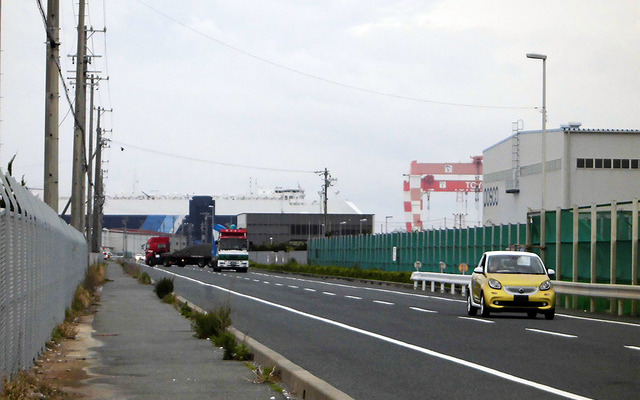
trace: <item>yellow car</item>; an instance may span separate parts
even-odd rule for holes
[[[555,271],[551,269],[547,270],[540,258],[535,253],[508,251],[490,251],[484,253],[478,265],[473,272],[467,293],[467,311],[469,315],[476,315],[479,311],[482,316],[489,316],[491,312],[526,312],[529,318],[535,318],[538,312],[542,313],[548,321],[554,318],[556,297],[551,280],[555,275]]]

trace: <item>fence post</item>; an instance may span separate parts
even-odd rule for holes
[[[631,266],[632,270],[632,285],[638,285],[638,253],[639,225],[638,221],[639,213],[639,202],[637,198],[633,200],[632,215],[632,244],[631,248],[632,264]],[[634,300],[632,303],[632,315],[636,316],[638,312],[638,302]]]
[[[591,206],[591,229],[590,252],[590,283],[596,283],[597,271],[596,259],[597,241],[597,206],[594,202]],[[595,299],[590,297],[590,311],[595,313]]]
[[[572,282],[578,282],[578,259],[579,237],[579,210],[577,205],[574,205],[573,210],[573,233],[572,256]],[[572,308],[577,308],[577,297],[578,296],[574,295],[570,298],[572,299]]]
[[[610,253],[610,284],[615,284],[617,276],[617,213],[617,202],[614,200],[611,204],[611,214]],[[613,315],[616,311],[616,302],[613,298],[610,301],[610,311]]]

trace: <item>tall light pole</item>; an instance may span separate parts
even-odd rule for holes
[[[546,122],[547,118],[546,101],[546,63],[547,55],[532,53],[526,53],[526,58],[542,60],[543,71],[542,82],[542,121],[541,148],[542,168],[541,172],[542,176],[541,203],[541,210],[545,208],[546,179]]]
[[[393,218],[393,216],[386,216],[385,219],[385,233],[388,233],[388,220],[389,218]]]
[[[367,222],[367,219],[365,218],[361,219],[360,218],[359,230],[359,234],[362,235],[362,222]]]

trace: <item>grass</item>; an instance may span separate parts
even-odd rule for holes
[[[2,390],[0,393],[0,400],[15,400],[38,399],[61,400],[73,399],[78,397],[65,392],[57,386],[50,384],[39,379],[35,373],[30,371],[21,371],[11,380],[3,379],[2,384]]]
[[[252,267],[274,271],[285,272],[302,273],[316,275],[341,277],[391,282],[411,284],[411,272],[407,271],[385,271],[377,269],[362,269],[357,266],[351,267],[326,266],[306,265],[302,265],[291,261],[283,265],[264,264],[252,263]]]

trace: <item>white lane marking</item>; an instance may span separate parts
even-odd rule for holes
[[[542,330],[531,328],[526,328],[527,331],[546,334],[556,336],[568,338],[577,338],[577,336],[573,335],[560,333],[556,332]]]
[[[316,292],[316,289],[308,288],[304,288],[305,291],[314,292]]]
[[[242,279],[248,280],[251,280],[251,278],[246,277]]]
[[[268,281],[263,281],[264,284],[270,284],[270,282]]]
[[[640,351],[640,347],[634,346],[624,346],[624,347],[632,350],[636,350]]]
[[[336,296],[336,294],[331,292],[322,292],[323,294],[331,296]]]
[[[253,279],[254,282],[260,282],[260,280],[258,279]]]
[[[234,291],[220,286],[199,281],[195,279],[177,274],[167,271],[162,271],[168,274],[206,286],[212,287],[221,291],[277,308],[308,318],[344,329],[356,333],[377,339],[385,342],[403,347],[430,356],[438,358],[510,381],[540,390],[549,393],[575,400],[589,400],[589,398],[529,380],[459,358],[405,342],[336,321],[298,310],[291,307],[269,301],[253,296]]]
[[[478,322],[487,323],[491,324],[495,323],[495,321],[487,320],[478,318],[466,317],[457,317],[460,319],[468,320]]]
[[[386,305],[394,305],[394,303],[383,301],[377,300],[373,300],[374,303]]]
[[[564,314],[556,314],[556,316],[560,316],[560,317],[576,319],[589,321],[594,322],[598,322],[605,323],[622,325],[627,326],[640,327],[640,324],[625,322],[620,321],[608,320],[593,318],[576,316]]]
[[[362,300],[362,297],[347,295],[343,296],[346,298],[347,298],[359,300]]]
[[[292,285],[288,285],[289,288],[293,288],[296,289],[300,287],[298,286]]]
[[[382,292],[413,297],[424,298],[446,301],[453,302],[466,303],[466,300],[460,300],[448,298],[404,292],[395,291],[386,289],[374,288],[357,286],[334,283],[291,277],[283,277],[277,276],[279,278],[319,284],[334,286],[345,288],[365,290]],[[272,277],[276,277],[276,275],[271,275],[265,274]],[[259,273],[254,272],[255,275]]]
[[[281,283],[275,283],[275,286],[285,286]]]
[[[437,311],[433,310],[429,310],[416,307],[408,307],[412,310],[413,310],[426,313],[438,313]]]

